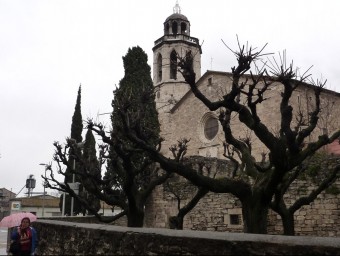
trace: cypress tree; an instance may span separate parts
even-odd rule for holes
[[[82,142],[83,138],[82,139],[83,124],[81,110],[81,86],[80,84],[78,91],[76,103],[73,118],[72,116],[71,133],[71,138],[75,140],[78,143]]]
[[[106,177],[117,182],[116,187],[120,187],[127,198],[128,204],[127,210],[128,226],[143,226],[144,212],[144,207],[147,197],[151,193],[149,189],[150,182],[155,173],[155,168],[146,152],[135,150],[138,147],[126,137],[119,111],[123,111],[128,117],[131,125],[135,127],[137,133],[145,138],[155,146],[158,144],[160,128],[154,97],[154,88],[151,76],[151,71],[150,67],[147,63],[147,55],[138,45],[137,47],[129,48],[127,53],[123,58],[125,73],[119,84],[119,88],[115,92],[114,99],[112,103],[113,111],[111,118],[112,122],[112,138],[115,143],[110,152],[111,154]]]
[[[129,48],[128,53],[123,57],[123,61],[125,72],[124,78],[120,80],[119,87],[115,92],[115,97],[112,103],[113,111],[111,118],[112,122],[113,132],[121,132],[123,128],[122,129],[120,118],[118,115],[117,110],[123,106],[128,105],[128,115],[131,121],[135,122],[136,127],[142,130],[138,131],[156,146],[159,140],[160,127],[158,117],[158,113],[156,109],[153,83],[151,77],[151,71],[150,67],[147,63],[147,55],[138,45],[137,47]],[[129,143],[126,139],[125,143]]]
[[[169,178],[170,174],[160,171],[147,152],[131,141],[126,132],[130,129],[124,129],[125,118],[129,118],[129,126],[132,126],[136,133],[157,147],[160,140],[160,128],[155,101],[154,88],[151,77],[151,70],[147,62],[147,55],[139,46],[129,49],[127,54],[123,58],[125,73],[124,77],[120,82],[120,86],[114,92],[114,100],[112,101],[113,111],[111,116],[112,126],[111,135],[107,134],[102,124],[96,124],[89,120],[87,124],[88,131],[84,145],[83,152],[69,152],[69,161],[67,165],[71,168],[73,161],[72,156],[77,155],[75,170],[77,170],[76,181],[80,178],[81,185],[86,190],[82,191],[76,196],[82,203],[84,214],[86,209],[100,220],[106,222],[110,222],[126,215],[128,220],[127,225],[131,227],[142,227],[144,222],[144,208],[149,197],[155,187],[163,183]],[[78,143],[82,140],[81,135],[82,127],[80,105],[80,89],[79,89],[76,107],[72,122],[72,138]],[[102,200],[113,208],[117,206],[121,208],[122,212],[108,219],[103,217],[97,212],[100,207],[98,198]],[[67,158],[62,146],[55,144],[56,150],[55,158],[59,163],[61,158],[64,163]],[[92,131],[102,138],[103,144],[99,146],[100,150],[98,159],[96,152],[96,143]],[[65,177],[65,182],[71,180],[72,170],[65,169],[68,175],[62,172]],[[107,163],[105,176],[100,175],[103,162]],[[75,213],[82,212],[75,203]],[[68,200],[66,206],[66,213],[70,213]],[[66,185],[65,191],[72,192]],[[77,168],[81,168],[80,172]]]
[[[81,110],[81,86],[80,84],[78,91],[76,103],[74,113],[72,118],[71,131],[71,139],[74,139],[76,143],[78,143],[82,142],[82,136],[83,126]],[[64,210],[66,215],[71,215],[71,197],[68,195],[66,195],[65,200],[65,208]],[[74,153],[70,148],[69,155],[69,166],[73,166],[71,167],[75,169],[75,171],[79,171],[79,166],[74,160],[72,156]],[[72,183],[73,181],[73,174],[69,168],[67,168],[66,171],[65,179],[65,183]],[[75,214],[77,214],[81,212],[81,206],[78,200],[74,199],[74,205],[73,210]],[[75,177],[75,182],[79,182],[79,178],[76,174]],[[81,149],[76,149],[78,150],[77,154],[81,154]],[[61,199],[60,205],[62,209],[62,197]]]
[[[94,189],[91,180],[94,178],[100,179],[101,177],[101,173],[99,165],[99,162],[97,158],[96,149],[96,141],[94,136],[92,132],[92,130],[88,129],[85,138],[85,142],[83,152],[83,159],[87,168],[89,176],[88,178],[83,178],[82,180],[82,184]],[[87,191],[83,190],[83,196],[97,213],[100,208],[100,200],[89,191]],[[83,209],[83,214],[85,214],[86,209]],[[93,178],[91,177],[94,176]]]

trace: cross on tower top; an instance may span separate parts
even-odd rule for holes
[[[179,5],[178,0],[176,2],[176,4],[173,8],[173,12],[176,13],[181,14],[181,9]]]

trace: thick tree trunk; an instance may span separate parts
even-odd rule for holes
[[[283,234],[285,235],[294,236],[295,234],[294,214],[294,212],[290,211],[287,207],[282,199],[279,204],[273,205],[274,207],[272,208],[276,213],[280,215],[283,227]]]
[[[183,229],[183,225],[184,217],[182,216],[172,216],[170,217],[169,218],[169,225],[170,229],[184,230]]]
[[[180,200],[178,200],[178,205],[179,211],[177,215],[178,216],[173,216],[169,217],[169,223],[170,229],[174,229],[183,230],[183,226],[184,218],[197,204],[200,200],[202,198],[210,191],[204,188],[199,188],[195,195],[184,207],[180,208]]]
[[[259,198],[253,197],[247,200],[242,202],[242,210],[244,226],[244,232],[246,233],[267,234],[267,225],[268,209],[268,205],[260,202],[263,201]]]
[[[130,207],[130,208],[127,215],[128,222],[127,225],[129,227],[143,227],[144,223],[144,211],[140,209],[136,208],[138,207],[134,208]]]
[[[280,215],[282,219],[282,222],[284,230],[284,235],[293,236],[295,235],[294,217],[294,216],[295,215],[288,212],[287,213]]]

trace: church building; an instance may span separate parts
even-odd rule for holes
[[[159,112],[159,118],[161,126],[161,135],[165,140],[162,146],[164,154],[171,157],[169,147],[182,138],[190,139],[187,156],[194,156],[225,160],[224,134],[218,120],[219,111],[211,111],[198,99],[194,96],[177,67],[177,57],[190,52],[193,57],[193,68],[196,74],[196,83],[201,92],[208,98],[212,100],[218,100],[231,89],[232,81],[232,74],[228,72],[208,70],[201,76],[201,58],[202,50],[198,39],[190,34],[190,21],[181,11],[178,1],[173,10],[173,14],[166,18],[163,24],[165,34],[154,42],[153,53],[153,80],[156,91],[156,105]],[[209,192],[185,218],[184,223],[184,229],[220,231],[241,232],[243,228],[241,203],[230,194],[218,194]],[[301,235],[340,236],[340,231],[336,230],[340,223],[340,195],[331,195],[322,193],[313,203],[300,209],[296,214],[296,233]],[[176,203],[164,186],[160,186],[154,192],[146,209],[146,226],[155,227],[169,227],[169,217],[176,215],[177,209]],[[325,133],[330,134],[340,127],[340,98],[340,94],[331,90],[323,89],[322,96],[323,118],[319,119],[318,126],[309,138],[311,142],[320,135]],[[273,85],[265,94],[267,100],[258,106],[259,115],[263,123],[274,132],[280,129],[280,106],[282,86]],[[236,113],[232,118],[231,125],[235,137],[240,138],[247,136],[252,138],[253,154],[258,162],[267,153],[266,148],[238,119]],[[290,100],[292,105],[299,106],[294,109],[296,115],[299,108],[308,112],[313,106],[314,89],[312,85],[304,83],[295,90]],[[268,234],[282,234],[279,218],[276,214],[272,212],[268,226]],[[337,141],[330,146],[326,146],[324,150],[338,153],[339,146]],[[244,82],[250,77],[246,75],[242,78]],[[297,189],[301,184],[295,184]]]

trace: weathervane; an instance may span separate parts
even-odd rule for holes
[[[176,2],[176,4],[173,8],[173,12],[176,13],[180,14],[181,13],[181,9],[178,3],[178,0]]]

